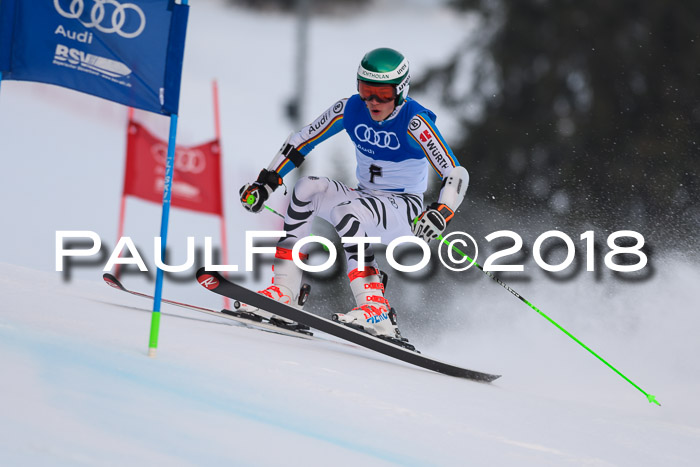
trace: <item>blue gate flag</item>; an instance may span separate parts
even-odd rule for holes
[[[3,79],[33,81],[57,85],[100,97],[136,108],[167,115],[178,114],[182,65],[189,5],[169,0],[0,0],[0,72]]]

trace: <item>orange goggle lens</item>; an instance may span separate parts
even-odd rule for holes
[[[394,85],[388,84],[375,84],[359,81],[358,88],[360,96],[363,101],[368,101],[374,98],[376,100],[381,103],[385,103],[393,101],[396,97]]]

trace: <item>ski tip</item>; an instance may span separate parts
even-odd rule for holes
[[[126,290],[125,288],[117,278],[113,275],[109,273],[105,273],[104,275],[103,273],[103,279],[106,283],[112,287],[122,290]]]
[[[209,290],[215,290],[220,284],[220,280],[216,277],[215,273],[210,273],[206,271],[203,268],[198,271],[197,276],[197,280],[200,285]]]
[[[210,271],[208,270],[204,267],[200,267],[197,271],[195,275],[198,279],[203,276],[207,276],[211,277],[222,278],[222,277],[218,271]]]

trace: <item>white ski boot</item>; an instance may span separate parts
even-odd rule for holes
[[[298,309],[303,309],[311,287],[307,284],[301,284],[303,271],[297,267],[291,259],[291,250],[278,248],[272,269],[274,274],[271,285],[264,289],[257,292],[276,301],[292,306]],[[286,327],[294,327],[299,326],[305,329],[309,328],[293,321],[258,308],[240,302],[235,300],[234,305],[235,311],[248,317],[255,319],[255,317],[267,319],[274,324],[282,325]]]
[[[350,286],[358,306],[347,313],[337,313],[332,316],[333,320],[355,327],[362,328],[365,332],[378,337],[385,337],[393,339],[401,339],[396,323],[395,315],[384,295],[384,285],[379,271],[375,268],[365,268],[364,272],[352,271],[349,275],[351,280]]]

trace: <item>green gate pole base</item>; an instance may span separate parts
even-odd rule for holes
[[[159,329],[161,313],[158,311],[153,311],[151,317],[152,317],[151,324],[151,329],[149,342],[148,357],[155,357],[158,344]]]

